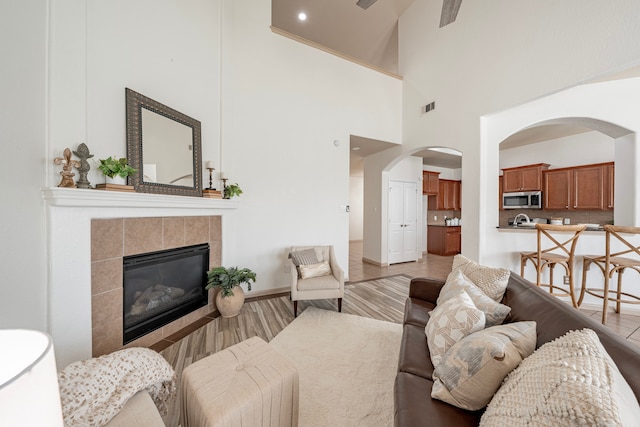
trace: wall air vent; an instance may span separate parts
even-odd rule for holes
[[[358,0],[356,4],[360,7],[365,10],[369,8],[372,4],[373,4],[378,0]]]
[[[427,113],[435,109],[435,101],[432,102],[422,107],[420,113],[423,114]]]

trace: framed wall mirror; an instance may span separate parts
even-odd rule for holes
[[[129,163],[138,171],[129,178],[129,184],[134,186],[137,192],[192,196],[202,197],[201,122],[190,117],[126,87],[127,156]]]

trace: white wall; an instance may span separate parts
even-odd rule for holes
[[[362,241],[363,239],[364,191],[364,176],[352,176],[350,178],[349,203],[350,208],[349,219],[349,241]]]
[[[76,0],[51,3],[50,57],[52,62],[49,71],[50,87],[51,143],[48,150],[50,157],[59,156],[66,146],[74,149],[83,141],[95,156],[92,161],[97,167],[97,160],[112,155],[120,158],[126,155],[125,86],[202,122],[203,159],[219,158],[219,57],[220,1],[190,0],[183,2],[172,0],[158,2],[117,0],[108,2]],[[92,184],[104,182],[104,178],[94,165],[87,177]],[[51,168],[47,177],[48,185],[56,185],[58,181],[58,168]]]
[[[400,22],[400,70],[403,77],[403,149],[407,152],[418,146],[445,145],[463,152],[462,177],[464,184],[462,199],[465,234],[462,244],[463,253],[472,258],[481,259],[487,229],[496,223],[494,217],[488,218],[490,207],[495,212],[499,163],[498,142],[484,138],[481,116],[497,112],[581,83],[587,79],[638,64],[640,57],[640,45],[634,42],[640,37],[640,29],[636,18],[640,12],[640,3],[632,0],[621,0],[613,6],[596,0],[581,0],[524,2],[507,0],[489,0],[481,2],[463,2],[456,21],[443,28],[437,28],[442,2],[438,0],[416,0],[403,15]],[[429,114],[419,115],[419,106],[435,100],[437,108]],[[393,156],[378,164],[380,170],[385,170]],[[494,246],[496,250],[502,243],[487,239]],[[596,104],[600,99],[585,100]]]
[[[5,160],[0,169],[1,182],[0,195],[2,202],[0,228],[0,238],[3,243],[0,259],[0,288],[2,295],[0,299],[0,328],[22,328],[47,330],[47,307],[45,222],[43,201],[39,189],[45,185],[47,172],[52,166],[52,158],[46,155],[47,129],[47,0],[33,1],[10,0],[0,2],[0,51],[2,55],[0,90],[0,141]]]
[[[230,92],[223,98],[223,165],[232,182],[238,181],[245,192],[241,198],[242,204],[229,227],[233,237],[225,249],[225,263],[249,266],[258,272],[257,291],[287,286],[284,268],[288,246],[310,244],[334,244],[339,264],[348,271],[349,214],[339,208],[349,203],[349,140],[351,134],[388,141],[399,141],[401,132],[401,81],[364,68],[274,34],[270,30],[270,3],[244,0],[225,3],[231,15],[230,40],[222,47],[230,56],[233,69],[225,83]]]
[[[439,167],[435,166],[428,165],[423,167],[423,169],[433,172],[440,172],[439,179],[457,180],[461,180],[462,174],[462,169],[459,168],[455,169]]]
[[[600,132],[594,131],[583,133],[541,142],[524,146],[501,150],[499,159],[500,169],[540,163],[549,163],[551,168],[557,168],[600,163],[613,162],[615,155],[615,146],[614,139]]]
[[[283,266],[286,246],[307,243],[334,243],[340,264],[348,268],[348,214],[339,208],[349,203],[349,137],[351,133],[382,140],[399,141],[401,133],[401,82],[282,37],[270,32],[270,1],[229,0],[99,1],[71,0],[3,3],[1,11],[2,47],[7,56],[2,83],[3,131],[5,153],[10,159],[2,169],[6,184],[1,191],[8,208],[3,211],[2,239],[14,246],[2,252],[3,292],[0,325],[47,329],[47,277],[46,234],[41,187],[57,185],[59,168],[50,164],[64,149],[85,142],[97,158],[126,154],[125,113],[125,86],[202,121],[203,160],[212,160],[244,189],[239,208],[225,217],[223,225],[223,264],[248,266],[258,273],[254,294],[284,287]],[[93,170],[88,179],[95,184],[103,179]],[[49,248],[64,257],[64,247]]]

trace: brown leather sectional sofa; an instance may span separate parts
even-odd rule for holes
[[[394,388],[395,408],[395,427],[440,426],[478,426],[482,411],[470,412],[431,398],[433,368],[431,361],[424,329],[429,317],[428,312],[432,310],[444,281],[422,278],[411,280],[409,297],[405,306],[404,328],[400,351],[399,366]],[[615,362],[636,396],[640,401],[640,348],[629,343],[595,320],[590,318],[516,274],[512,271],[502,303],[511,307],[511,313],[505,322],[532,320],[537,322],[537,348],[569,331],[587,328],[594,330],[605,348]]]

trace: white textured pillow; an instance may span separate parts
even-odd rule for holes
[[[534,352],[536,343],[536,323],[532,321],[526,321],[494,326],[474,333],[467,336],[450,348],[434,371],[433,376],[434,383],[432,388],[431,397],[438,399],[458,407],[469,410],[478,410],[485,407],[499,388],[504,378],[525,358]]]
[[[437,367],[443,355],[457,342],[466,336],[474,332],[484,329],[485,325],[485,316],[483,312],[476,308],[472,300],[465,291],[460,291],[460,293],[441,304],[436,306],[434,310],[430,312],[430,316],[425,329],[429,351],[433,366]]]
[[[448,276],[445,284],[441,290],[436,304],[440,304],[458,294],[460,290],[464,290],[472,299],[476,307],[485,313],[486,321],[486,327],[501,324],[510,312],[511,308],[495,301],[489,297],[463,274],[461,270],[454,270]]]
[[[310,249],[301,250],[293,252],[290,252],[289,256],[292,260],[295,266],[314,264],[323,261],[321,253],[314,248],[308,248]]]
[[[454,256],[452,271],[459,270],[488,296],[497,302],[501,301],[507,286],[510,275],[510,270],[503,268],[496,268],[483,266],[467,258],[460,254]]]
[[[314,277],[318,277],[332,274],[331,273],[331,269],[328,261],[324,261],[319,263],[306,265],[301,265],[297,268],[299,268],[300,276],[302,279],[306,279]]]
[[[589,329],[572,331],[542,346],[522,362],[519,367],[510,373],[489,404],[481,419],[480,426],[551,426],[627,426],[638,425],[640,418],[640,406],[628,384],[600,342],[595,332]]]

